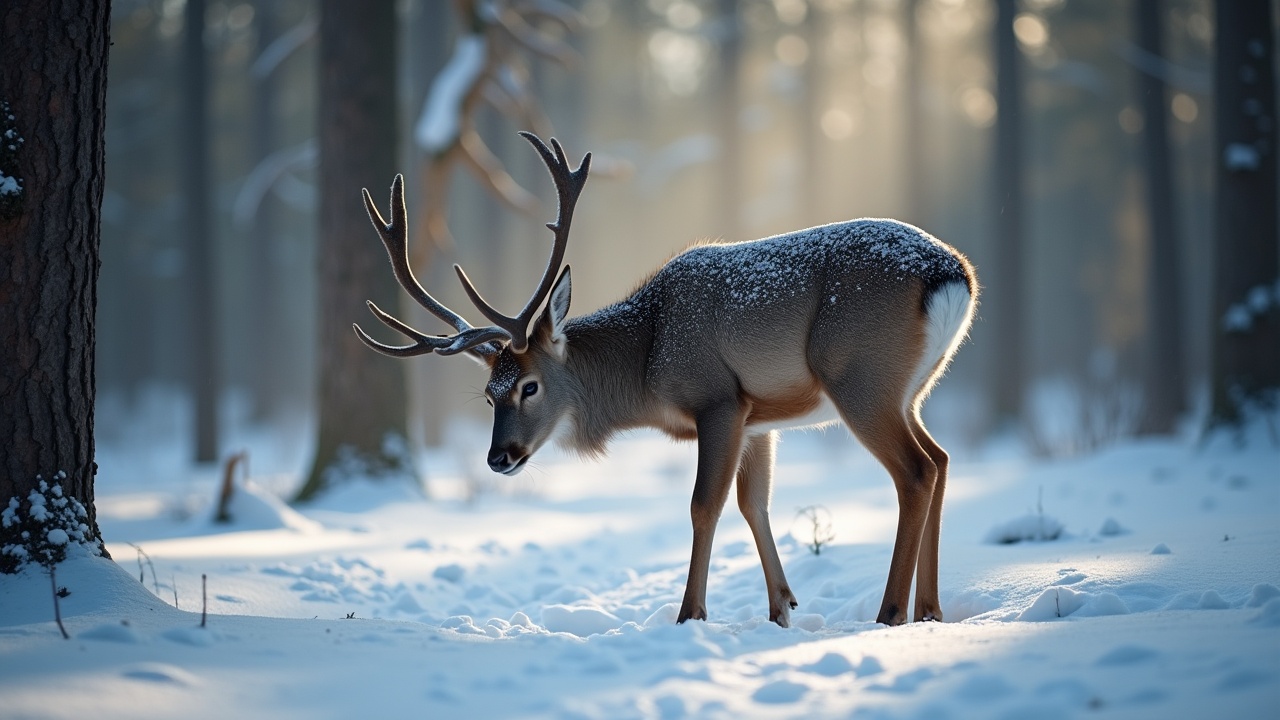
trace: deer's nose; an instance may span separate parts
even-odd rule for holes
[[[520,470],[528,458],[528,453],[521,448],[513,445],[502,448],[491,449],[487,459],[489,467],[495,472],[506,474],[514,474]]]
[[[488,464],[493,471],[498,472],[502,472],[510,467],[511,463],[508,452],[504,449],[494,449],[490,451],[487,460]]]

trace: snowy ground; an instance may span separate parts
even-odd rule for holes
[[[142,457],[104,442],[97,509],[114,563],[85,557],[69,560],[57,572],[69,642],[53,625],[48,575],[36,571],[0,580],[0,715],[5,718],[404,717],[869,717],[873,718],[1276,717],[1280,699],[1280,450],[1262,441],[1249,450],[1168,442],[1131,443],[1071,461],[1036,461],[1011,446],[956,453],[944,519],[941,586],[945,622],[886,628],[873,624],[888,568],[896,511],[892,486],[882,470],[843,433],[788,435],[781,448],[773,517],[788,578],[800,602],[790,630],[769,624],[763,579],[745,521],[728,507],[717,537],[708,594],[709,622],[674,626],[691,537],[687,510],[694,465],[693,447],[642,434],[616,444],[608,461],[588,463],[550,453],[513,481],[483,474],[483,432],[456,434],[456,453],[430,455],[431,502],[404,488],[356,486],[295,512],[275,500],[294,480],[270,475],[236,497],[236,525],[211,523],[214,473],[165,468],[162,450]],[[816,557],[806,546],[813,533],[796,509],[817,504],[828,510],[835,540]],[[994,544],[990,538],[1055,530],[1056,541]],[[208,627],[200,629],[201,574],[208,575]],[[150,558],[142,584],[136,546]]]

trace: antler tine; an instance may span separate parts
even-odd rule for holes
[[[404,197],[403,176],[397,173],[392,185],[390,206],[392,221],[389,225],[381,215],[367,189],[361,189],[366,209],[388,253],[396,279],[401,286],[415,301],[434,315],[452,326],[460,333],[473,328],[467,321],[428,293],[417,280],[409,263],[407,243],[407,214]]]
[[[591,154],[587,153],[576,170],[571,169],[561,144],[551,137],[551,149],[533,133],[521,131],[519,135],[530,143],[542,158],[556,186],[559,201],[557,220],[546,225],[554,234],[553,248],[543,275],[534,293],[521,311],[514,317],[504,315],[493,308],[477,291],[462,268],[455,264],[454,269],[469,298],[486,318],[511,335],[511,350],[520,354],[527,349],[529,324],[549,292],[564,259],[573,212],[590,170]]]
[[[357,325],[352,324],[356,334],[365,345],[382,354],[400,358],[417,356],[433,352],[448,355],[470,350],[483,357],[498,351],[491,341],[509,339],[509,334],[502,328],[474,328],[459,315],[437,300],[424,289],[413,274],[408,258],[407,241],[407,212],[405,204],[402,175],[397,175],[392,183],[390,207],[392,222],[387,224],[367,189],[361,189],[365,206],[389,256],[395,277],[403,289],[418,303],[437,317],[453,326],[457,334],[450,336],[431,336],[420,332],[377,307],[372,301],[367,302],[371,311],[381,322],[411,338],[415,342],[405,346],[392,346],[376,341]]]

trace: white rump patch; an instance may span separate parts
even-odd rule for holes
[[[974,304],[967,285],[958,281],[941,286],[928,297],[925,317],[925,342],[924,351],[913,373],[911,384],[912,392],[907,399],[908,409],[919,405],[942,373],[969,331],[974,312]]]

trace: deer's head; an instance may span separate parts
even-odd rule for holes
[[[568,349],[564,331],[571,295],[571,280],[568,266],[562,267],[573,211],[589,172],[591,156],[588,152],[576,170],[570,168],[561,145],[553,138],[550,149],[531,133],[520,133],[539,152],[556,185],[560,208],[556,221],[548,224],[555,237],[552,252],[538,287],[523,309],[514,317],[500,314],[480,295],[459,265],[453,267],[474,306],[494,325],[475,327],[431,296],[418,282],[409,266],[407,248],[407,219],[401,175],[392,182],[390,224],[383,219],[367,190],[363,194],[367,210],[387,249],[398,283],[423,307],[455,328],[455,335],[429,336],[414,329],[368,302],[370,309],[379,320],[414,340],[406,346],[389,346],[372,339],[357,325],[353,326],[358,337],[369,347],[387,356],[403,358],[432,353],[444,355],[468,353],[491,368],[484,395],[494,410],[493,438],[487,462],[496,473],[517,474],[533,453],[551,437],[557,425],[570,414],[574,392],[572,379],[565,366]],[[534,318],[545,300],[546,308]]]

